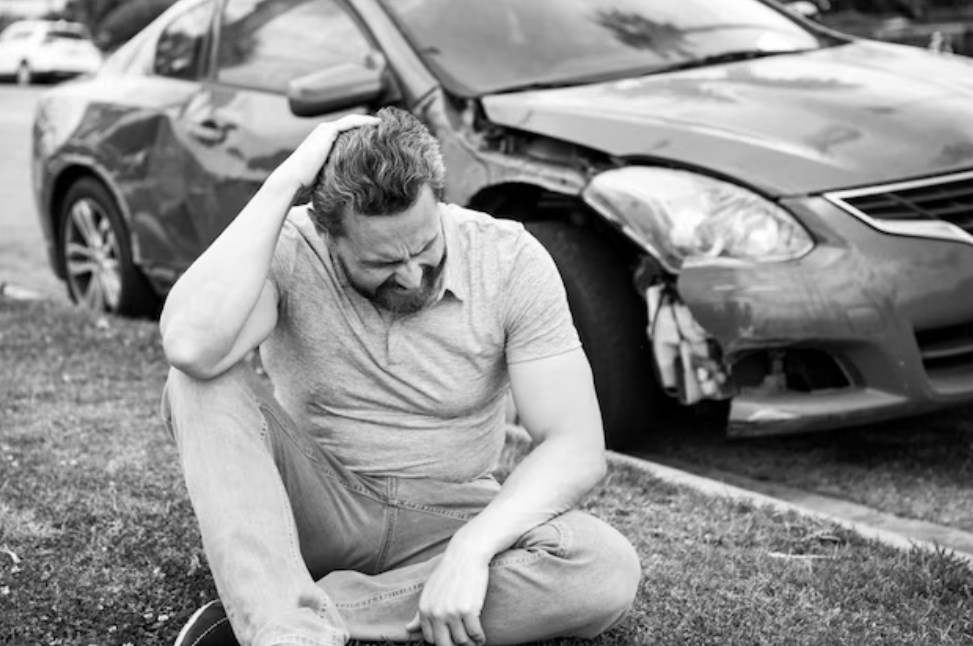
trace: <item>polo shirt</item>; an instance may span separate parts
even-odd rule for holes
[[[304,206],[292,209],[282,227],[268,277],[279,293],[277,326],[261,348],[261,356],[281,404],[299,426],[351,470],[363,474],[464,482],[487,476],[495,469],[505,440],[505,395],[509,389],[508,364],[558,355],[581,347],[558,271],[548,252],[520,223],[498,219],[454,205],[439,204],[447,254],[440,293],[431,305],[411,315],[393,315],[357,293],[331,255],[326,237],[315,229]]]

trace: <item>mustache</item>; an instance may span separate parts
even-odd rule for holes
[[[423,273],[420,285],[415,291],[426,289],[435,285],[444,270],[447,254],[444,252],[438,264],[434,266],[425,266],[422,270]],[[376,290],[376,292],[383,290],[393,290],[399,292],[403,290],[396,280],[395,276],[389,276]]]

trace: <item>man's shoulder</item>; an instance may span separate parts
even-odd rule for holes
[[[275,283],[279,291],[283,293],[292,287],[292,278],[299,267],[303,273],[320,262],[327,262],[327,253],[322,239],[310,217],[306,205],[292,207],[285,219],[278,237],[270,270],[269,278]]]
[[[301,255],[303,251],[309,251],[320,252],[324,244],[321,234],[317,230],[309,214],[308,205],[299,205],[291,208],[285,219],[278,238],[276,254],[288,256]]]
[[[448,204],[444,206],[449,225],[466,241],[478,247],[482,245],[489,246],[509,244],[514,245],[520,242],[525,232],[523,224],[513,220],[497,218],[489,214],[453,204]]]
[[[309,208],[306,204],[292,207],[288,212],[281,230],[281,237],[297,238],[295,237],[307,238],[315,234],[315,228],[309,214]]]

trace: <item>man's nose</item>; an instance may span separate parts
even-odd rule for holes
[[[421,285],[423,274],[422,269],[417,262],[413,261],[402,264],[396,271],[396,281],[403,289],[413,290],[419,288]]]

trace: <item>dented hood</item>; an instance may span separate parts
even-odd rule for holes
[[[797,195],[861,186],[973,167],[973,59],[941,56],[909,47],[861,41],[837,47],[584,86],[484,96],[482,104],[491,122],[563,140],[617,156],[676,163],[727,175],[776,196]]]

